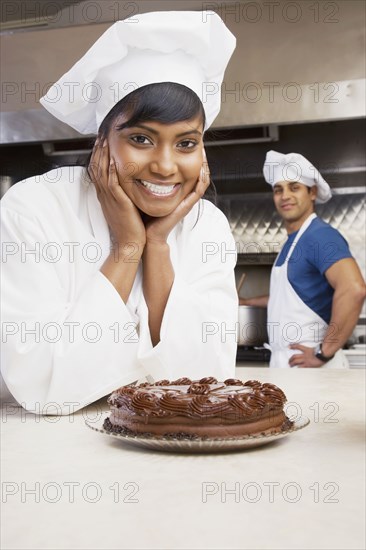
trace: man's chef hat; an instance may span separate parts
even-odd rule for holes
[[[327,202],[332,196],[330,187],[321,175],[311,163],[301,154],[295,153],[283,154],[272,150],[267,153],[265,162],[263,168],[263,172],[266,182],[273,186],[278,182],[283,181],[297,181],[309,187],[317,185],[317,195],[316,202],[321,203]]]
[[[221,85],[226,67],[235,48],[236,40],[218,15],[212,11],[170,11],[140,14],[114,23],[70,70],[58,80],[40,100],[41,104],[54,116],[83,134],[96,134],[103,119],[116,103],[135,89],[152,83],[171,82],[185,85],[196,93],[202,102],[206,116],[206,129],[210,126],[220,110],[221,98]]]

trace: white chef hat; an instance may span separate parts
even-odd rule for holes
[[[321,203],[327,202],[332,196],[330,187],[315,167],[301,154],[295,153],[283,154],[272,150],[267,153],[265,162],[263,168],[263,172],[266,182],[273,186],[278,182],[283,181],[297,181],[309,187],[317,185],[317,193],[316,202]]]
[[[103,34],[77,63],[50,88],[46,95],[40,99],[41,104],[54,116],[83,134],[96,134],[102,121],[115,104],[134,90],[148,84],[163,82],[171,82],[185,85],[196,93],[201,100],[206,114],[206,129],[210,126],[219,112],[221,103],[221,85],[226,67],[235,48],[236,40],[219,16],[214,11],[169,11],[140,14],[115,23]]]

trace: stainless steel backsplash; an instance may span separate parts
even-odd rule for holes
[[[261,193],[259,194],[223,195],[218,198],[218,205],[227,215],[237,246],[238,252],[242,254],[278,252],[286,238],[286,233],[280,218],[276,212],[274,207],[271,193]],[[349,189],[338,189],[336,193],[328,203],[316,206],[317,215],[340,231],[347,241],[353,254],[365,278],[366,272],[365,236],[366,230],[366,202],[364,190],[358,189],[351,193]]]

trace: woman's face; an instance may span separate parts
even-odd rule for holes
[[[169,124],[164,124],[154,121],[140,122],[135,126],[119,130],[118,126],[125,122],[121,118],[116,120],[113,124],[108,137],[110,156],[115,160],[120,184],[124,191],[139,210],[150,216],[157,217],[165,216],[172,212],[179,204],[194,188],[198,180],[203,161],[203,127],[201,115],[190,120]]]

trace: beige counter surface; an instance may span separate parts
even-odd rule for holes
[[[259,368],[238,368],[237,377],[271,382],[279,385],[288,397],[290,414],[308,416],[311,421],[309,426],[274,443],[241,452],[204,455],[182,455],[137,449],[85,427],[85,420],[93,421],[105,415],[107,403],[103,400],[69,417],[37,417],[8,405],[3,405],[1,429],[2,457],[2,511],[1,548],[6,549],[86,549],[282,549],[363,549],[365,545],[363,520],[365,511],[364,395],[365,370],[266,369]]]

